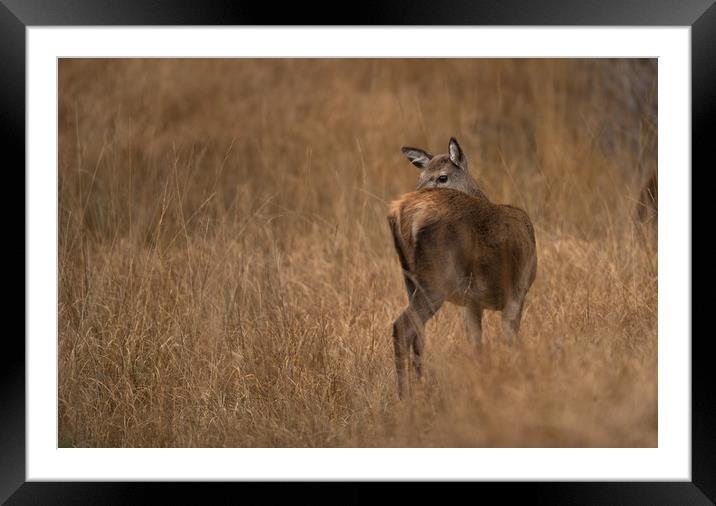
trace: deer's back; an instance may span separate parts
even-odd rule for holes
[[[399,236],[395,243],[400,243],[408,268],[415,279],[422,285],[433,287],[447,300],[462,305],[477,297],[486,308],[501,309],[509,297],[526,292],[535,277],[536,263],[534,231],[530,219],[524,211],[513,206],[492,204],[485,198],[476,198],[455,190],[445,189],[428,189],[407,194],[392,204],[389,218]]]

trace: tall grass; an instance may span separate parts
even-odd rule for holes
[[[657,446],[657,256],[634,222],[634,204],[643,180],[656,166],[656,62],[645,60],[61,60],[59,66],[59,445],[100,447],[231,446]],[[528,211],[536,227],[539,263],[537,279],[526,299],[519,350],[501,345],[498,314],[488,312],[485,324],[486,352],[476,358],[467,340],[460,310],[448,304],[427,326],[426,377],[407,401],[397,401],[390,325],[407,300],[385,218],[389,201],[414,187],[417,174],[400,153],[401,144],[445,153],[451,134],[459,138],[482,190],[495,202],[516,204]]]

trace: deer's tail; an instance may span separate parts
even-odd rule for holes
[[[396,251],[398,255],[403,274],[406,287],[409,297],[415,293],[416,287],[410,267],[407,254],[400,229],[401,205],[392,205],[388,218],[388,222],[393,238]]]

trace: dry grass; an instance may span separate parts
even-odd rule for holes
[[[654,61],[342,60],[64,60],[60,62],[59,247],[59,434],[61,446],[143,447],[186,446],[657,446],[657,254],[640,242],[633,221],[634,202],[646,173],[656,165],[656,74]],[[537,279],[527,298],[519,351],[501,346],[498,313],[488,313],[485,325],[486,354],[473,356],[458,308],[448,305],[427,325],[427,378],[406,402],[397,401],[390,324],[407,300],[386,222],[387,202],[414,187],[417,174],[398,150],[405,143],[444,153],[449,135],[456,135],[470,158],[473,173],[492,201],[520,205],[530,214],[536,227],[539,261]]]

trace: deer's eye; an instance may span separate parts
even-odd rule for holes
[[[437,182],[440,183],[446,183],[448,179],[448,176],[446,175],[441,175],[437,178]]]

